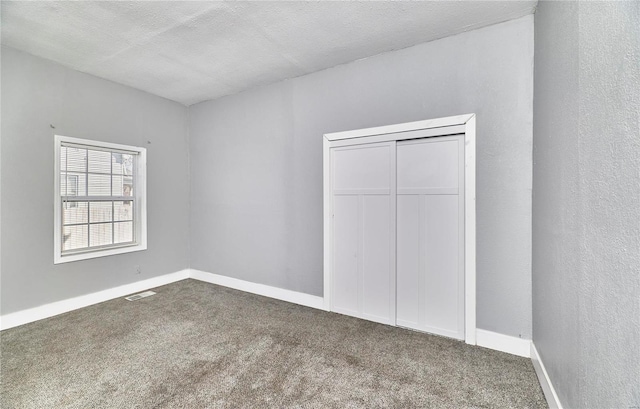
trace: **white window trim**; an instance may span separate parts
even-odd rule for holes
[[[54,264],[64,263],[144,250],[147,250],[147,213],[146,190],[146,149],[144,148],[71,137],[59,135],[54,136],[54,161],[55,165],[54,182]],[[63,143],[69,143],[101,148],[134,152],[138,153],[136,168],[134,175],[134,195],[136,206],[134,219],[138,222],[134,223],[136,241],[135,244],[126,244],[121,247],[112,247],[104,249],[98,249],[62,255],[62,213],[60,189],[60,148]]]

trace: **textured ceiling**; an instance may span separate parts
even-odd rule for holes
[[[3,44],[58,62],[68,67],[146,91],[187,105],[239,92],[248,88],[302,75],[351,61],[519,17],[533,12],[537,1],[469,2],[447,1],[409,2],[192,2],[188,1],[148,2],[89,1],[85,2],[3,1],[1,23]]]

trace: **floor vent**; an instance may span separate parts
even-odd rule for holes
[[[132,301],[139,300],[140,299],[151,296],[156,294],[155,292],[151,291],[146,291],[141,293],[132,295],[124,298],[127,299],[125,300]]]

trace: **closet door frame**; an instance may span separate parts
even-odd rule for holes
[[[464,339],[467,344],[476,345],[476,204],[476,156],[475,113],[400,124],[325,134],[323,138],[324,224],[324,287],[323,304],[325,310],[331,311],[331,298],[333,257],[332,252],[333,244],[332,221],[331,148],[365,144],[461,134],[464,135],[464,250],[465,257],[464,268],[464,296],[465,306],[464,315],[465,323]]]

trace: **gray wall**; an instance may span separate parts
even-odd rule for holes
[[[188,119],[187,108],[177,103],[66,68],[51,62],[2,46],[1,201],[2,248],[1,273],[1,313],[5,314],[181,270],[188,267]],[[53,137],[55,133],[64,135],[147,147],[148,158],[148,250],[144,251],[58,265],[53,265],[53,212],[54,150]],[[136,275],[135,265],[141,266],[142,274]]]
[[[477,209],[478,327],[523,338],[531,338],[531,217],[533,50],[533,15],[523,18],[374,57],[190,107],[191,207],[191,267],[197,269],[315,295],[322,295],[323,244],[322,219],[322,137],[324,133],[476,112],[477,116]]]
[[[533,238],[533,339],[563,406],[571,408],[640,408],[640,234],[640,2],[576,3],[575,2],[540,2],[535,18],[535,88],[534,111]]]

